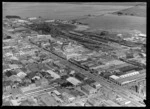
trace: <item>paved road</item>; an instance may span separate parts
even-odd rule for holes
[[[56,88],[53,87],[48,87],[44,88],[40,90],[33,91],[29,93],[26,93],[23,95],[27,96],[31,95],[29,96],[33,95],[45,93],[52,91]]]

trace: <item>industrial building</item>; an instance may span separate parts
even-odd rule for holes
[[[55,79],[60,78],[60,75],[59,75],[51,70],[47,70],[48,73]]]
[[[79,85],[79,84],[82,82],[74,77],[70,77],[66,79],[68,81],[74,85],[75,86]]]
[[[85,93],[89,95],[90,94],[94,94],[96,91],[97,90],[92,87],[88,85],[85,85],[81,87],[81,90],[85,92]]]
[[[138,81],[146,78],[146,73],[142,73],[142,74],[133,75],[127,76],[123,78],[121,78],[118,76],[114,75],[110,76],[110,80],[119,85],[123,86],[131,82]]]

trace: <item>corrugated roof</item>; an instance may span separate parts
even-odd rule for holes
[[[85,85],[81,87],[85,89],[88,90],[96,90],[94,88],[88,85]]]
[[[118,82],[121,83],[128,81],[141,79],[146,78],[146,73],[141,73],[143,74],[139,74],[128,77],[124,78],[117,79]]]

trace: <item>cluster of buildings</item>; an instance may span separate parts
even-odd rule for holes
[[[69,105],[82,106],[121,106],[126,104],[121,104],[119,100],[107,100],[112,97],[107,97],[106,90],[101,84],[95,80],[92,80],[88,77],[76,71],[70,67],[65,65],[64,63],[54,56],[48,53],[50,52],[55,53],[60,56],[61,56],[67,60],[71,59],[78,63],[79,66],[84,67],[90,71],[94,71],[96,73],[94,75],[103,77],[117,84],[122,86],[138,80],[145,79],[145,69],[137,67],[113,57],[109,53],[100,51],[96,52],[96,51],[89,50],[80,44],[70,39],[56,38],[52,37],[51,34],[47,35],[42,35],[37,32],[25,28],[25,25],[29,25],[39,19],[32,17],[34,18],[22,19],[4,19],[4,33],[5,37],[3,40],[3,105],[25,106],[29,105],[30,106],[65,106]],[[44,21],[47,22],[54,22],[53,20],[51,21]],[[100,99],[96,99],[98,95]],[[63,21],[64,24],[68,22]],[[129,104],[124,101],[123,103]],[[6,36],[10,36],[9,38]]]

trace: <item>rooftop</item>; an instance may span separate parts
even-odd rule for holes
[[[56,100],[51,96],[47,94],[40,96],[41,100],[48,106],[56,106],[57,104]]]
[[[131,76],[125,78],[121,78],[117,79],[118,82],[122,84],[126,84],[124,83],[130,81],[134,80],[138,80],[146,78],[146,73],[141,73],[143,74],[139,74]]]
[[[67,77],[67,81],[71,82],[73,85],[77,85],[81,83],[82,82],[77,79],[73,77],[69,77],[68,79]]]

